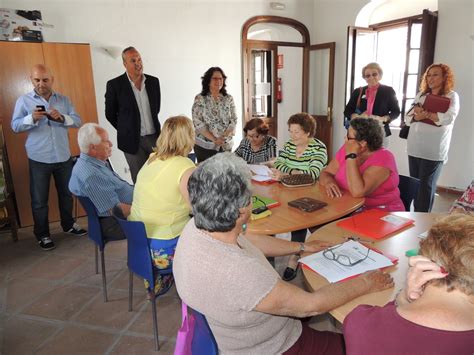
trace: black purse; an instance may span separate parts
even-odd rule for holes
[[[399,137],[403,139],[407,139],[409,134],[410,126],[403,124],[401,128],[399,133]]]

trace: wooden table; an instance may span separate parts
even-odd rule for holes
[[[351,301],[346,304],[331,311],[330,314],[340,322],[342,323],[346,315],[356,307],[361,304],[365,304],[382,306],[394,299],[395,296],[400,289],[404,287],[408,268],[408,259],[405,255],[406,251],[416,248],[418,248],[420,239],[416,236],[426,231],[431,227],[435,220],[444,215],[429,213],[405,212],[393,212],[394,214],[415,220],[414,225],[407,227],[401,231],[395,233],[373,243],[366,243],[367,246],[374,247],[384,252],[386,252],[399,258],[398,264],[386,269],[394,279],[395,284],[394,288],[379,292],[365,295]],[[322,240],[335,243],[345,242],[345,237],[358,235],[337,226],[337,221],[326,225],[314,232],[307,240]],[[313,291],[328,284],[327,280],[313,271],[303,267],[302,270],[308,287]],[[368,241],[375,241],[372,239],[359,235],[361,238]]]
[[[271,209],[273,215],[258,220],[252,221],[248,224],[248,231],[257,234],[266,234],[271,235],[289,232],[324,224],[346,216],[360,207],[364,204],[365,198],[354,198],[346,191],[342,197],[333,199],[328,197],[323,189],[317,184],[310,186],[291,188],[286,187],[279,183],[268,184],[268,185],[253,183],[253,193],[261,196],[268,197],[281,203],[281,205]],[[292,207],[287,206],[289,201],[297,199],[302,197],[308,197],[327,202],[329,205],[315,212],[304,212]]]

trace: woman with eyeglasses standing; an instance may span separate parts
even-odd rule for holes
[[[367,81],[367,86],[358,88],[353,91],[344,111],[345,116],[349,121],[356,117],[369,118],[373,118],[383,124],[386,138],[392,134],[388,124],[400,115],[400,110],[397,98],[395,92],[392,87],[380,84],[384,72],[378,63],[368,63],[362,70],[362,77]],[[385,138],[383,143],[384,147],[388,147],[388,139]]]
[[[267,124],[260,118],[253,118],[246,123],[244,127],[245,138],[241,142],[235,153],[238,156],[244,159],[248,164],[255,164],[264,163],[269,161],[276,157],[276,139],[268,134],[269,128]]]
[[[364,209],[380,208],[390,211],[405,211],[398,187],[399,177],[394,155],[388,150],[382,147],[383,134],[379,123],[374,119],[353,118],[350,122],[345,144],[340,148],[335,157],[321,173],[320,178],[320,183],[325,189],[328,196],[333,198],[342,197],[341,189],[349,191],[353,197],[365,197]]]
[[[208,158],[220,152],[227,151],[231,151],[233,144],[233,138],[237,121],[235,104],[232,96],[227,93],[226,88],[226,76],[221,68],[217,67],[211,67],[205,73],[202,78],[202,92],[196,96],[192,109],[192,118],[196,133],[196,142],[194,148],[198,163],[202,162]]]

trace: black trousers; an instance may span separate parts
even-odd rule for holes
[[[436,185],[442,169],[443,163],[442,161],[433,161],[409,156],[409,172],[411,177],[419,178],[420,182],[420,187],[417,196],[414,201],[414,208],[416,212],[431,212],[434,200],[436,189]]]
[[[218,151],[211,149],[206,149],[201,147],[197,145],[195,145],[194,148],[194,152],[196,156],[198,164],[213,156],[217,154],[218,153],[223,152],[222,148]]]

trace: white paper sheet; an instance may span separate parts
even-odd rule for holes
[[[269,181],[273,180],[271,176],[272,174],[271,169],[264,165],[247,164],[252,173],[252,179],[260,182]]]
[[[340,281],[352,276],[358,275],[367,271],[374,270],[393,265],[393,262],[385,256],[373,250],[370,250],[368,256],[364,261],[352,266],[346,266],[342,265],[336,261],[328,259],[323,255],[323,251],[301,258],[299,261],[307,266],[325,278],[331,283]],[[350,240],[342,244],[332,252],[336,255],[344,255],[349,256],[352,262],[362,259],[367,255],[367,247],[358,242]]]

